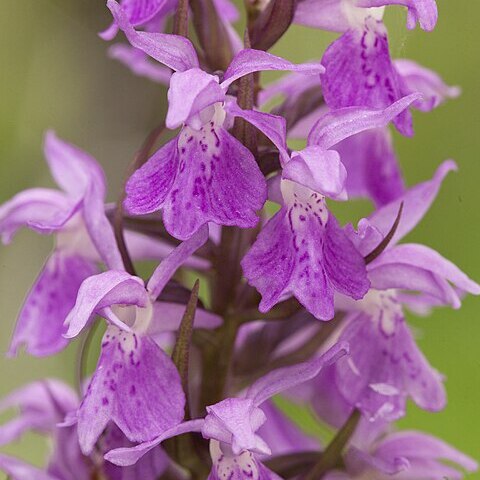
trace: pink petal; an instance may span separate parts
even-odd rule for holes
[[[78,435],[81,448],[85,455],[91,452],[98,438],[110,421],[116,424],[129,440],[136,442],[148,441],[181,422],[184,414],[185,397],[181,385],[180,377],[171,359],[149,338],[123,331],[111,325],[105,334],[102,345],[102,352],[95,372],[78,412]]]
[[[306,75],[316,75],[321,73],[325,70],[320,63],[315,63],[295,64],[276,56],[263,51],[251,49],[244,49],[235,56],[224,75],[221,85],[225,90],[236,80],[250,73],[258,71],[274,71],[283,70],[302,73]]]
[[[176,71],[183,71],[199,66],[198,59],[195,49],[189,40],[181,36],[158,33],[138,32],[134,29],[122,7],[115,0],[107,0],[107,6],[111,11],[117,24],[124,32],[131,45],[143,51],[153,58],[166,66],[171,68]]]
[[[420,98],[420,94],[413,94],[404,97],[388,106],[384,109],[376,109],[364,107],[347,107],[332,111],[324,115],[317,121],[309,135],[308,140],[308,145],[318,145],[326,151],[343,140],[353,135],[372,129],[385,127],[400,113],[410,106],[412,103]]]
[[[203,225],[198,231],[187,240],[178,245],[157,267],[148,281],[147,288],[152,298],[156,299],[160,294],[165,286],[180,266],[184,264],[187,259],[199,248],[205,244],[209,237],[208,229],[208,225]]]
[[[69,342],[63,335],[67,329],[64,324],[68,314],[74,306],[80,286],[84,280],[97,272],[97,266],[89,260],[77,255],[70,255],[60,251],[53,253],[44,266],[28,295],[20,312],[9,349],[9,355],[15,355],[21,345],[25,345],[27,353],[37,356],[44,356],[56,353],[63,349]]]

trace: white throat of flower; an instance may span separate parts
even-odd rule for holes
[[[307,221],[308,217],[315,217],[324,228],[328,220],[329,213],[326,205],[325,196],[309,188],[287,179],[282,179],[280,187],[285,205],[290,213],[290,219],[292,224],[292,228],[296,230],[302,230]]]
[[[73,254],[98,261],[100,260],[96,249],[92,242],[85,225],[81,212],[78,212],[73,216],[55,236],[56,249],[67,254]]]
[[[235,455],[228,444],[218,442],[217,440],[210,440],[210,452],[214,469],[216,469],[216,474],[213,478],[225,479],[234,478],[247,478],[251,480],[258,480],[260,476],[257,462],[253,454],[248,451],[242,451],[239,455]],[[235,472],[242,475],[242,477],[235,475]]]
[[[368,17],[371,17],[378,21],[382,20],[384,15],[385,7],[377,7],[365,8],[357,6],[357,0],[341,0],[341,8],[349,23],[352,28],[363,28],[365,21]]]
[[[133,333],[140,335],[146,334],[153,317],[153,305],[151,301],[149,301],[146,307],[140,307],[132,305],[116,305],[112,307],[112,311],[120,321],[131,328]]]
[[[403,318],[403,311],[401,303],[398,300],[396,296],[396,290],[392,289],[388,290],[377,290],[371,289],[363,299],[358,302],[361,310],[369,314],[372,320],[381,330],[385,335],[389,336],[395,333],[398,318]]]
[[[186,124],[186,128],[191,127],[189,128],[198,131],[205,127],[213,122],[214,126],[223,126],[226,116],[226,112],[222,102],[218,102],[205,108],[195,115],[194,115],[188,119],[188,127]]]

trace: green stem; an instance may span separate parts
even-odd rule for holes
[[[189,0],[179,0],[176,12],[174,18],[174,22],[173,33],[177,35],[183,36],[188,38],[188,18]]]
[[[350,416],[323,453],[318,461],[305,477],[303,480],[319,480],[329,471],[336,468],[341,462],[344,449],[354,433],[361,418],[360,410],[354,409]]]

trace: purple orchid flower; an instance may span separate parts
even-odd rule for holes
[[[149,1],[137,0],[124,1],[120,3],[133,27],[142,27],[145,31],[153,33],[164,31],[167,20],[177,10],[178,0]],[[168,86],[172,72],[169,68],[152,61],[150,57],[142,50],[129,45],[115,44],[108,48],[108,56],[119,61],[137,75]],[[239,19],[239,13],[235,6],[228,0],[214,0],[214,5],[219,17],[227,33],[233,52],[238,52],[242,47],[242,43],[232,24]],[[115,21],[110,28],[100,34],[101,38],[111,41],[117,33],[119,28]],[[150,14],[145,16],[144,11]]]
[[[78,436],[81,449],[86,454],[90,454],[98,438],[110,422],[115,423],[131,442],[147,441],[183,420],[185,399],[178,373],[171,359],[156,343],[153,336],[163,331],[177,330],[185,306],[155,301],[176,270],[208,239],[208,227],[205,226],[187,241],[181,244],[158,266],[146,287],[141,279],[121,270],[110,270],[86,279],[80,287],[76,304],[65,321],[68,325],[67,338],[75,337],[97,314],[108,320],[109,325],[103,339],[101,353],[97,368],[78,411]],[[218,317],[205,311],[198,310],[198,327],[214,328],[222,322]]]
[[[349,198],[361,197],[370,198],[378,207],[396,199],[404,193],[405,187],[401,171],[393,147],[391,134],[387,128],[379,128],[365,131],[347,138],[331,148],[339,152],[347,172],[346,189]],[[422,97],[410,105],[415,108],[425,112],[430,111],[444,103],[447,99],[456,98],[460,93],[459,88],[445,84],[438,74],[410,60],[394,60],[395,68],[401,76],[406,94],[421,93]],[[293,104],[298,101],[300,96],[313,88],[317,87],[316,80],[309,77],[303,81],[299,81],[299,75],[294,73],[286,76],[280,80],[269,85],[259,93],[259,104],[264,104],[279,94]],[[325,115],[328,109],[322,105],[303,118],[288,131],[289,138],[306,139],[319,117]]]
[[[54,354],[66,346],[69,342],[63,335],[66,331],[64,320],[74,305],[78,290],[83,280],[98,272],[98,263],[103,262],[111,268],[123,269],[121,257],[116,245],[112,228],[105,214],[104,202],[106,193],[106,183],[103,171],[94,158],[78,148],[61,140],[52,132],[48,132],[45,138],[44,153],[53,178],[62,190],[38,188],[23,191],[0,206],[0,232],[4,243],[9,243],[19,228],[26,226],[38,233],[55,235],[55,248],[30,291],[19,314],[9,353],[13,356],[24,343],[29,354],[43,356]],[[162,259],[172,250],[161,242],[133,232],[126,232],[126,240],[132,257],[136,259]],[[196,267],[205,268],[205,262],[196,263]]]
[[[169,0],[120,0],[121,7],[128,20],[133,26],[138,27],[147,26],[152,23],[166,16],[167,14],[175,11],[176,2]],[[114,20],[109,28],[99,34],[102,39],[107,40],[112,40],[117,34],[119,30],[118,24]]]
[[[240,77],[259,70],[292,70],[314,75],[324,70],[320,64],[296,65],[267,53],[248,49],[236,55],[220,83],[217,76],[208,74],[200,69],[198,59],[192,44],[184,37],[135,31],[120,7],[115,1],[109,0],[108,4],[119,27],[124,31],[131,44],[175,71],[171,79],[168,95],[169,105],[166,121],[167,128],[183,127],[179,135],[158,150],[144,166],[135,172],[127,183],[125,209],[132,214],[146,214],[162,209],[164,223],[168,232],[179,239],[187,239],[205,223],[212,222],[223,225],[234,225],[245,228],[254,226],[258,220],[256,211],[261,209],[266,199],[266,184],[251,152],[229,133],[225,127],[226,115],[242,117],[259,128],[269,137],[272,130],[270,124],[279,124],[282,120],[278,117],[258,112],[241,110],[231,102],[226,103],[228,87]],[[286,140],[275,137],[273,141],[283,145]]]
[[[45,470],[40,470],[19,460],[8,458],[0,458],[0,468],[10,475],[13,479],[24,480],[35,478],[54,480],[86,480],[90,478],[89,470],[92,465],[81,453],[77,442],[75,429],[70,427],[59,427],[58,424],[64,421],[65,417],[78,407],[78,399],[76,393],[68,386],[62,382],[54,379],[47,379],[31,383],[13,392],[0,401],[0,412],[13,408],[19,409],[19,416],[12,419],[0,427],[0,445],[8,444],[20,438],[25,432],[32,431],[49,436],[53,441],[53,448]]]
[[[75,422],[69,418],[78,407],[79,401],[76,394],[71,388],[60,381],[52,379],[48,379],[32,383],[12,393],[0,401],[0,411],[12,408],[20,408],[20,415],[0,427],[0,445],[11,443],[29,430],[51,437],[52,447],[45,469],[40,470],[19,460],[8,457],[0,456],[0,468],[10,475],[13,480],[47,479],[52,480],[91,480],[94,471],[102,471],[105,479],[112,480],[125,480],[130,479],[155,480],[166,470],[170,463],[167,456],[160,447],[153,449],[135,465],[121,470],[110,463],[100,462],[93,457],[89,458],[83,455],[79,447]],[[114,448],[133,446],[115,426],[110,423],[99,447],[101,452],[106,452]]]
[[[258,309],[264,313],[281,301],[293,295],[318,319],[329,320],[334,316],[334,292],[340,292],[355,299],[360,299],[367,293],[369,286],[363,257],[344,233],[334,216],[327,210],[325,197],[340,200],[346,200],[345,184],[346,173],[338,153],[330,148],[343,139],[368,129],[384,126],[419,97],[411,94],[384,110],[374,110],[362,108],[348,108],[332,112],[321,118],[310,132],[307,149],[293,153],[291,159],[284,162],[280,186],[282,207],[265,226],[252,247],[241,262],[246,278],[263,295]]]
[[[480,286],[471,280],[453,264],[431,249],[423,245],[409,244],[396,245],[421,219],[433,201],[447,173],[456,168],[454,162],[448,161],[440,166],[433,178],[407,191],[402,197],[378,210],[367,220],[361,221],[358,235],[348,228],[349,236],[363,255],[367,254],[388,231],[387,222],[394,223],[395,212],[403,201],[404,207],[399,226],[389,246],[378,258],[368,265],[368,275],[373,289],[359,302],[353,302],[349,299],[339,300],[339,308],[349,311],[340,339],[351,342],[351,353],[348,359],[335,365],[337,387],[349,404],[358,408],[367,416],[391,420],[404,416],[406,399],[410,397],[422,408],[434,411],[442,409],[446,401],[442,378],[429,364],[418,348],[405,321],[402,304],[418,309],[418,304],[443,305],[459,308],[461,296],[465,293],[480,294]],[[410,296],[403,291],[419,292],[420,296]]]
[[[437,480],[452,479],[461,480],[465,476],[463,471],[474,472],[479,468],[476,461],[444,442],[432,436],[421,432],[411,431],[387,432],[385,426],[364,423],[359,426],[350,446],[344,456],[345,471],[333,470],[325,476],[325,480],[360,480],[370,478],[381,480],[387,480],[393,477],[405,480]]]
[[[21,192],[0,207],[0,230],[4,243],[8,243],[20,227],[27,226],[38,233],[47,234],[56,233],[56,247],[31,290],[20,313],[9,352],[13,355],[24,342],[30,354],[43,356],[57,352],[67,345],[67,340],[61,336],[64,332],[63,323],[68,312],[73,306],[78,289],[83,280],[97,271],[96,263],[99,259],[98,251],[112,267],[121,265],[120,254],[104,251],[102,238],[114,235],[104,214],[105,180],[102,170],[92,157],[76,147],[57,138],[53,132],[48,132],[45,138],[44,152],[53,177],[63,191],[38,188]]]
[[[11,480],[29,480],[33,479],[38,480],[60,480],[42,470],[14,457],[2,454],[0,454],[0,470],[7,474]]]
[[[123,466],[133,464],[149,451],[168,438],[187,432],[201,432],[203,437],[210,440],[210,448],[213,464],[209,479],[214,480],[225,478],[239,479],[256,478],[278,480],[278,476],[264,466],[258,458],[258,455],[271,455],[271,449],[257,433],[267,420],[261,406],[273,396],[313,378],[326,366],[336,361],[348,352],[347,344],[337,344],[323,355],[301,364],[272,371],[249,387],[242,397],[228,398],[214,405],[207,407],[207,414],[205,418],[188,421],[176,426],[150,442],[143,443],[133,448],[112,450],[106,454],[105,458],[115,464]]]
[[[351,106],[366,106],[374,108],[383,108],[409,93],[408,88],[390,58],[386,27],[383,23],[384,6],[394,4],[406,6],[408,10],[407,26],[412,29],[418,21],[423,29],[429,31],[434,28],[437,18],[437,9],[435,0],[336,0],[327,2],[320,0],[302,0],[297,7],[295,21],[302,24],[344,33],[341,37],[332,43],[321,60],[327,71],[321,76],[323,93],[327,105],[333,109]],[[408,136],[413,135],[411,113],[406,109],[393,122],[401,133]]]

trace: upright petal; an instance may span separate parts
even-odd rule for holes
[[[141,26],[147,23],[158,15],[165,14],[165,7],[169,4],[168,0],[121,0],[121,7],[124,11],[130,23],[134,26]],[[116,36],[119,27],[114,20],[111,26],[99,34],[100,37],[106,41],[111,40]]]
[[[453,308],[459,308],[461,303],[458,294],[445,279],[428,269],[422,268],[408,263],[408,261],[399,261],[395,263],[387,263],[369,268],[369,278],[371,282],[372,288],[383,290],[390,289],[400,289],[420,292],[428,295],[437,301],[437,304],[444,305],[449,305]]]
[[[291,160],[287,163],[283,169],[282,176],[331,198],[339,200],[347,200],[345,185],[347,177],[347,173],[345,168],[340,160],[338,153],[332,150],[325,151],[317,146],[309,146],[298,152],[293,152]]]
[[[358,0],[358,6],[369,8],[370,7],[377,7],[389,5],[400,5],[408,8],[407,25],[409,29],[415,28],[417,22],[420,24],[421,28],[427,31],[433,30],[436,24],[438,17],[438,12],[436,2],[435,0]]]
[[[394,201],[376,210],[369,218],[369,224],[377,229],[385,236],[391,228],[397,216],[401,204],[403,203],[403,209],[399,225],[390,244],[394,244],[406,235],[416,226],[426,213],[435,199],[444,179],[449,172],[458,170],[455,162],[451,160],[447,160],[439,166],[432,179],[419,184],[407,190],[404,194]]]
[[[203,225],[194,235],[176,247],[158,266],[153,273],[147,285],[147,289],[153,298],[157,297],[174,274],[178,268],[180,268],[196,250],[205,244],[209,237],[209,230],[207,225]]]
[[[255,433],[266,420],[264,412],[253,402],[251,398],[227,398],[215,404],[207,407],[207,413],[202,431],[204,438],[212,439],[229,445],[234,454],[238,455],[243,451],[247,450],[251,452],[269,455],[270,450],[263,440]]]
[[[225,98],[225,93],[218,81],[218,77],[209,74],[198,68],[193,68],[182,72],[176,72],[172,75],[168,92],[168,98],[169,106],[166,118],[166,126],[172,130],[187,123],[191,118],[196,116],[203,110],[217,102],[223,102]]]
[[[228,113],[234,117],[240,117],[256,127],[258,129],[267,136],[278,149],[280,154],[280,160],[285,163],[290,159],[287,151],[286,136],[286,123],[284,118],[280,116],[258,111],[241,109],[236,102],[231,101],[226,104],[225,108]]]
[[[163,219],[167,231],[176,238],[184,240],[190,237],[205,223],[212,222],[222,225],[237,226],[243,228],[253,227],[258,222],[257,210],[261,209],[266,199],[266,183],[251,152],[213,120],[197,131],[187,126],[182,131],[178,140],[179,169],[173,185],[163,206]]]
[[[136,75],[147,78],[163,85],[168,85],[172,74],[170,69],[162,65],[154,64],[143,51],[137,49],[129,45],[119,44],[115,44],[108,48],[108,56],[113,59],[117,60],[121,63],[126,66]]]
[[[61,192],[54,190],[39,188],[25,190],[17,194],[11,199],[0,206],[0,232],[3,242],[6,244],[10,242],[17,231],[22,227],[26,226],[40,233],[46,234],[50,234],[62,228],[66,223],[75,213],[79,207],[79,203],[71,200],[68,196]]]
[[[165,0],[122,0],[121,5],[128,16],[130,23],[135,26],[144,24],[153,18],[163,7]]]
[[[76,336],[88,323],[95,313],[99,313],[104,309],[116,305],[134,305],[140,307],[145,307],[149,301],[142,279],[132,276],[124,271],[107,271],[88,278],[81,284],[75,304],[73,308],[68,315],[65,322],[68,326],[68,332],[64,335],[68,338]]]
[[[101,355],[95,372],[78,412],[78,431],[80,446],[85,455],[91,453],[96,441],[110,421],[116,424],[129,440],[136,442],[148,441],[181,422],[184,414],[185,397],[181,387],[180,377],[171,359],[149,338],[122,331],[114,326],[110,326],[104,336]]]
[[[28,295],[20,312],[9,349],[9,355],[15,355],[22,344],[30,355],[44,356],[56,353],[64,348],[70,341],[63,336],[67,330],[64,324],[68,314],[74,306],[80,286],[84,280],[97,272],[97,267],[93,262],[79,255],[73,255],[59,251],[53,253],[44,266]]]
[[[244,49],[237,54],[233,59],[225,73],[221,85],[225,90],[236,80],[250,73],[258,71],[289,71],[303,73],[306,75],[317,75],[325,71],[324,67],[319,63],[292,64],[293,63],[271,54],[263,51],[252,49]]]
[[[308,145],[317,145],[326,150],[331,148],[343,140],[353,135],[372,129],[384,127],[414,102],[420,98],[420,94],[412,94],[401,98],[383,109],[378,109],[366,107],[347,107],[332,111],[322,116],[314,125],[308,137]]]
[[[81,198],[84,196],[89,184],[93,182],[97,184],[102,198],[105,194],[106,184],[104,173],[100,166],[94,158],[87,153],[77,147],[58,138],[53,131],[48,131],[45,136],[44,147],[44,154],[53,177],[57,184],[71,197],[75,199]]]
[[[421,92],[423,97],[412,105],[420,110],[428,112],[442,104],[448,99],[457,98],[461,92],[459,87],[449,86],[443,82],[442,78],[435,72],[422,66],[411,60],[403,59],[398,59],[393,62],[396,69],[402,77],[405,88],[408,93]]]
[[[184,37],[177,35],[164,34],[160,33],[138,32],[132,26],[126,13],[118,3],[114,0],[107,0],[107,6],[111,11],[117,25],[124,33],[132,46],[143,51],[156,60],[170,68],[176,71],[183,71],[199,66],[197,55],[194,47],[190,41]]]
[[[322,62],[326,70],[321,76],[323,95],[328,106],[333,110],[351,106],[362,106],[377,109],[385,108],[400,99],[403,94],[402,80],[393,65],[390,57],[386,30],[382,22],[369,17],[365,22],[363,30],[354,28],[348,31],[330,45],[322,58]],[[411,114],[407,111],[403,111],[392,121],[402,134],[409,136],[413,134]]]
[[[477,295],[480,295],[480,286],[472,280],[454,264],[440,255],[439,253],[426,246],[418,244],[403,244],[387,250],[372,263],[372,267],[394,263],[402,263],[424,269],[431,272],[452,283],[458,288],[465,292]]]
[[[252,400],[254,404],[258,406],[270,398],[277,394],[295,387],[314,378],[320,373],[323,368],[336,362],[350,351],[347,343],[343,342],[339,342],[324,353],[306,362],[291,366],[274,370],[255,382],[247,391],[246,397]]]
[[[300,0],[297,5],[295,12],[294,22],[306,26],[336,32],[344,32],[351,27],[351,23],[346,12],[345,3],[341,0],[328,0],[324,1],[312,0]]]
[[[105,212],[105,194],[103,185],[98,182],[92,181],[88,185],[83,202],[83,218],[90,238],[101,258],[110,269],[120,270],[124,268],[123,261],[118,248],[111,222],[108,219]]]
[[[124,206],[127,212],[134,215],[138,215],[150,213],[157,211],[163,204],[168,195],[177,174],[179,160],[177,150],[177,138],[174,138],[162,147],[139,169],[135,171],[126,184],[126,198],[124,202]]]

